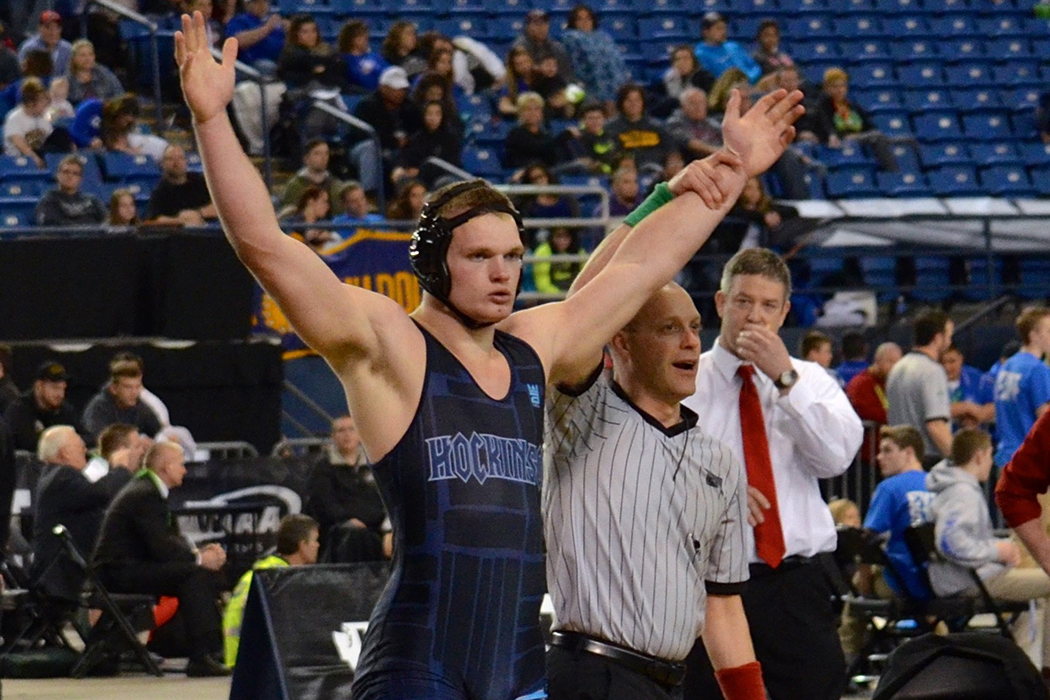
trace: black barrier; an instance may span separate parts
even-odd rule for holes
[[[347,565],[324,565],[268,569],[256,572],[244,611],[237,665],[232,680],[230,700],[320,700],[349,699],[356,656],[366,624],[388,578],[388,566],[382,563]]]

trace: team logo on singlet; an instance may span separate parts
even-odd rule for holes
[[[454,435],[440,436],[426,439],[429,468],[429,481],[459,479],[466,484],[472,477],[482,484],[488,479],[498,479],[539,485],[541,472],[541,448],[522,439],[474,433],[468,437],[458,432]]]

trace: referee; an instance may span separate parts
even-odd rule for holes
[[[748,576],[747,539],[747,482],[743,468],[727,447],[699,430],[696,413],[678,403],[693,392],[700,351],[700,317],[688,293],[673,283],[654,293],[634,319],[611,340],[612,378],[597,369],[585,386],[552,391],[548,405],[547,466],[544,492],[548,583],[555,610],[555,625],[547,658],[549,695],[552,700],[589,698],[661,700],[680,697],[686,657],[700,634],[711,653],[725,697],[758,700],[765,696],[740,596]]]

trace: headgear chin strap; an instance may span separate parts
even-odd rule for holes
[[[512,216],[518,228],[519,236],[524,244],[524,231],[521,218],[517,210],[503,202],[489,202],[467,210],[452,218],[441,217],[437,212],[452,199],[472,190],[491,187],[484,180],[476,179],[453,186],[436,200],[425,204],[420,217],[419,225],[413,235],[409,249],[410,262],[422,288],[445,304],[469,329],[474,330],[493,325],[494,321],[480,321],[459,310],[450,300],[452,281],[447,262],[447,254],[453,230],[474,218],[489,213],[505,213]],[[519,275],[518,285],[515,296],[520,292],[523,275]]]

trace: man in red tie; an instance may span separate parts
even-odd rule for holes
[[[819,490],[818,479],[837,476],[849,468],[862,440],[862,424],[838,384],[818,364],[792,358],[778,333],[790,309],[791,275],[780,257],[768,249],[754,248],[739,252],[726,264],[715,300],[722,325],[715,347],[701,356],[697,376],[697,393],[682,403],[698,412],[700,428],[725,444],[747,469],[753,542],[749,585],[742,598],[766,686],[772,700],[839,700],[846,686],[845,664],[837,633],[832,591],[821,563],[836,547],[835,527]],[[702,644],[697,644],[689,661],[684,698],[721,698]]]

